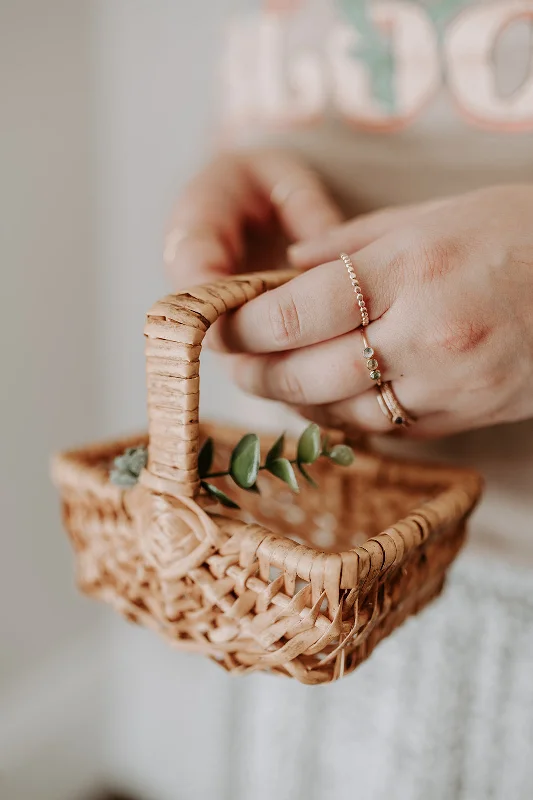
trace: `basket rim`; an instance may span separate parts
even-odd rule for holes
[[[288,569],[302,579],[320,586],[332,601],[338,600],[339,590],[367,591],[391,569],[400,566],[407,556],[426,541],[451,525],[463,524],[477,505],[484,481],[474,469],[401,459],[359,450],[356,447],[357,459],[346,471],[359,472],[364,469],[377,475],[388,471],[392,479],[404,486],[441,483],[442,491],[412,509],[406,516],[383,531],[371,537],[362,545],[335,553],[325,552],[306,544],[300,544],[259,524],[234,520],[236,530],[241,528],[240,566],[247,567],[258,557],[260,564],[260,577],[267,581],[270,568],[275,567],[285,574]],[[81,478],[86,489],[97,491],[100,497],[122,505],[128,491],[111,483],[106,469],[98,462],[116,455],[127,447],[147,443],[148,435],[144,433],[118,439],[106,440],[56,454],[52,460],[52,478],[60,489],[79,488]],[[215,424],[207,422],[200,426],[207,435],[221,429]],[[223,513],[211,514],[214,520],[228,519]],[[225,431],[239,433],[239,428],[224,425]],[[267,433],[259,437],[264,441],[274,437]]]
[[[426,484],[430,486],[438,483],[447,484],[450,488],[456,484],[463,486],[465,484],[482,490],[484,482],[480,473],[473,468],[446,464],[418,459],[397,457],[384,453],[370,451],[351,445],[358,456],[353,464],[343,468],[343,474],[351,472],[360,472],[362,464],[367,471],[375,467],[377,475],[379,465],[396,468],[400,484],[405,486]],[[104,438],[53,453],[51,457],[51,470],[53,479],[64,464],[81,465],[86,469],[88,459],[97,462],[105,458],[113,458],[117,453],[129,447],[143,445],[148,446],[149,438],[146,430],[113,438]],[[244,429],[239,426],[210,421],[200,423],[200,429],[206,436],[219,435],[222,424],[226,432],[231,433],[232,442]],[[267,432],[258,432],[259,438],[266,446],[277,439],[277,435]],[[289,445],[297,442],[297,437],[288,434],[285,439]],[[108,472],[102,471],[106,476]]]

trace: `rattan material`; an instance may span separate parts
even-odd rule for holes
[[[199,424],[199,359],[202,340],[209,326],[224,312],[291,278],[292,272],[275,272],[235,278],[165,298],[150,309],[145,330],[149,411],[149,462],[136,488],[123,490],[108,481],[113,458],[129,446],[148,442],[146,436],[94,446],[60,455],[54,461],[54,478],[62,493],[65,523],[76,551],[78,583],[84,592],[108,602],[130,620],[155,629],[175,646],[209,655],[231,671],[267,670],[290,675],[307,684],[327,683],[353,670],[386,635],[440,592],[447,569],[464,541],[467,518],[480,495],[480,477],[469,471],[399,462],[361,451],[348,469],[321,460],[312,468],[320,490],[305,486],[297,497],[276,479],[261,473],[259,496],[221,484],[244,507],[241,512],[225,511],[200,494],[197,467],[199,445],[206,436],[214,436],[219,463],[226,466],[231,449],[244,432],[224,427]],[[263,437],[265,452],[273,440]]]

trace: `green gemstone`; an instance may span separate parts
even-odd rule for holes
[[[381,378],[381,374],[379,370],[373,370],[370,374],[371,379],[375,381],[377,381]]]
[[[363,352],[364,357],[368,359],[372,357],[374,354],[373,348],[369,347],[366,347]]]

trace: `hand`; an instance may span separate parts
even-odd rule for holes
[[[261,150],[219,156],[190,182],[177,202],[166,239],[164,260],[175,290],[236,273],[277,267],[286,261],[286,246],[288,241],[295,241],[325,232],[330,227],[343,221],[341,213],[314,172],[291,153],[277,150]]]
[[[294,261],[304,268],[344,251],[351,252],[367,305],[371,321],[365,332],[378,358],[384,381],[391,381],[399,401],[418,421],[406,431],[413,436],[432,437],[533,417],[533,186],[511,186],[491,188],[409,209],[395,209],[356,219],[290,251]],[[300,407],[305,416],[327,425],[387,433],[392,426],[379,408],[362,352],[359,313],[344,264],[339,259],[316,267],[243,307],[224,323],[224,343],[233,352],[249,354],[236,357],[235,378],[244,390]]]

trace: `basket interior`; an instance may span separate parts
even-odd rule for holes
[[[318,489],[310,485],[299,475],[300,494],[296,494],[280,480],[265,471],[260,471],[257,483],[261,494],[243,491],[227,478],[212,480],[241,507],[240,511],[223,510],[224,516],[235,516],[246,522],[260,524],[272,531],[323,552],[339,552],[361,545],[368,539],[397,522],[422,503],[448,486],[436,478],[425,485],[413,479],[408,469],[399,473],[395,470],[394,479],[378,467],[382,460],[376,455],[357,454],[355,464],[348,469],[322,458],[307,469],[318,485]],[[209,435],[215,439],[215,460],[212,471],[227,469],[232,449],[242,434],[235,430],[206,425],[202,427],[202,441]],[[262,462],[275,437],[266,436],[261,438]],[[294,457],[297,442],[288,440],[286,456]],[[216,512],[221,513],[219,505]]]
[[[446,489],[458,479],[449,469],[398,463],[374,454],[356,451],[356,460],[350,468],[342,467],[322,458],[307,468],[319,487],[314,489],[299,475],[300,494],[296,494],[280,480],[265,471],[260,472],[258,480],[260,495],[240,489],[228,478],[211,479],[217,485],[240,506],[239,512],[214,504],[210,508],[216,514],[262,525],[270,531],[322,552],[341,552],[363,544],[371,537],[379,534],[405,517],[415,508]],[[141,436],[68,454],[68,459],[94,475],[98,483],[107,482],[113,459],[127,447],[146,443],[146,438]],[[215,456],[212,471],[227,470],[232,449],[244,433],[240,429],[208,424],[201,426],[200,443],[210,436],[215,440]],[[276,437],[266,435],[261,437],[262,461]],[[287,439],[285,454],[291,459],[296,452],[296,441]]]

